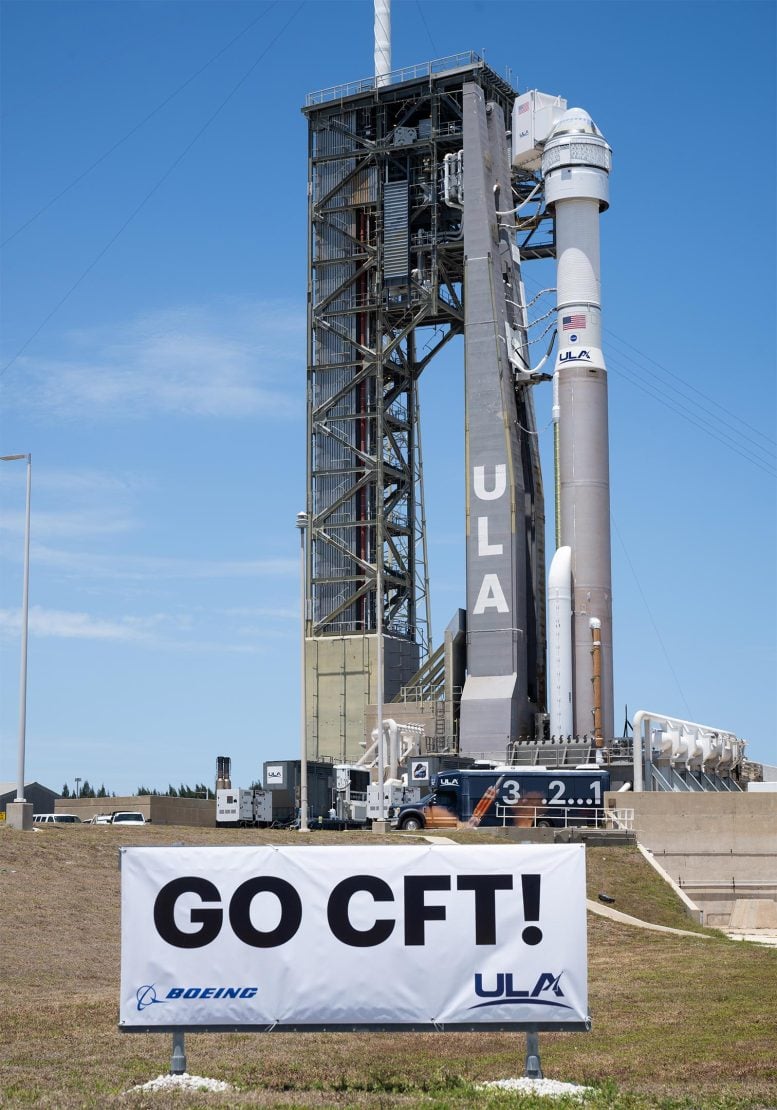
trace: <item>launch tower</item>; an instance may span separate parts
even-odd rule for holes
[[[514,245],[514,196],[506,136],[516,92],[476,55],[468,53],[309,95],[304,111],[309,123],[309,227],[305,671],[308,745],[310,757],[357,758],[365,737],[365,713],[378,696],[378,656],[383,656],[382,694],[387,702],[411,679],[430,650],[422,507],[418,383],[421,372],[454,335],[466,333],[468,600],[468,683],[463,696],[463,719],[485,710],[489,733],[502,749],[516,731],[529,731],[544,701],[543,511],[518,258],[552,255],[552,221],[541,219],[524,233],[520,257]],[[518,198],[535,190],[540,179],[528,171],[517,180]],[[487,736],[471,737],[472,750],[488,748]]]

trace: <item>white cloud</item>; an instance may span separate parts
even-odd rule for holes
[[[123,643],[130,643],[141,647],[187,653],[212,651],[235,654],[256,654],[266,650],[261,633],[255,637],[253,643],[236,643],[230,638],[220,641],[196,638],[190,616],[159,613],[144,617],[126,616],[106,618],[83,612],[49,609],[39,606],[31,606],[29,613],[29,631],[31,638],[42,638]],[[4,639],[17,638],[21,627],[21,611],[17,609],[0,609],[0,637]]]
[[[65,339],[72,351],[65,357],[28,357],[21,360],[15,380],[22,383],[17,394],[7,400],[42,413],[78,419],[135,419],[157,414],[223,418],[290,417],[299,412],[299,390],[286,387],[290,370],[296,370],[301,384],[305,362],[305,313],[296,306],[280,303],[230,304],[218,307],[178,309],[149,314],[118,328],[98,328],[70,333]]]
[[[222,609],[223,614],[228,616],[264,618],[265,619],[287,621],[291,620],[298,621],[300,615],[299,608],[291,606],[283,607],[240,607]]]
[[[71,539],[121,534],[132,530],[136,525],[134,519],[114,508],[109,507],[103,510],[79,510],[55,512],[37,509],[34,516],[34,532],[36,536],[54,539]],[[14,513],[0,513],[0,531],[22,535],[24,527],[24,514],[20,512]]]
[[[51,466],[38,466],[33,475],[33,501],[32,534],[36,541],[86,539],[124,534],[137,528],[136,515],[132,507],[136,504],[138,493],[146,491],[152,483],[141,475],[130,473],[112,473],[98,470],[69,470]],[[17,483],[17,489],[13,492],[1,467],[0,486],[3,493],[3,504],[8,507],[13,493],[16,504],[14,510],[6,507],[0,511],[0,533],[21,537],[24,527],[24,483]]]
[[[151,639],[154,630],[165,618],[158,616],[146,618],[124,617],[117,619],[106,619],[92,616],[88,613],[46,609],[39,606],[32,606],[29,611],[29,633],[33,636],[73,639],[128,641],[142,641]],[[21,610],[0,609],[0,630],[7,634],[17,634],[21,626]]]
[[[191,559],[176,557],[109,554],[100,554],[78,551],[69,551],[34,543],[30,556],[35,563],[74,573],[81,577],[96,577],[127,580],[190,579],[287,577],[298,574],[298,561],[293,558],[271,558],[248,560]]]

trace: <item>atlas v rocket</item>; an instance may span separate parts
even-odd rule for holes
[[[612,613],[607,378],[602,350],[599,233],[599,213],[608,207],[611,150],[587,113],[577,107],[564,113],[552,129],[544,145],[541,164],[546,204],[555,213],[557,272],[557,326],[558,350],[554,375],[554,423],[557,427],[560,540],[549,574],[549,620],[551,640],[549,708],[551,736],[596,734],[597,739],[613,737]],[[597,699],[595,685],[596,651],[600,650],[601,689]],[[572,645],[570,670],[566,661],[568,644]],[[564,643],[556,650],[557,633]]]
[[[485,105],[479,89],[464,86],[463,177],[464,188],[466,424],[468,481],[467,524],[467,677],[461,703],[461,751],[499,750],[508,737],[536,738],[531,713],[542,709],[542,616],[533,611],[545,600],[537,564],[542,548],[536,533],[544,522],[541,482],[536,478],[536,438],[531,391],[539,379],[528,355],[526,300],[514,232],[516,216],[505,208],[503,197],[511,195],[505,130],[493,106]],[[601,749],[613,735],[612,631],[607,382],[601,339],[599,213],[607,208],[611,150],[587,113],[546,94],[531,91],[516,98],[512,122],[512,163],[519,168],[540,170],[546,208],[555,219],[557,353],[553,379],[553,406],[557,545],[548,580],[548,661],[546,687],[551,737],[592,736]]]

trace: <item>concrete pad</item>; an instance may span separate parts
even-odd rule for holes
[[[6,812],[6,823],[8,827],[24,831],[29,831],[33,829],[33,804],[30,802],[19,802],[16,801],[7,803]]]
[[[734,904],[728,926],[730,930],[750,933],[756,930],[777,930],[777,901],[770,899],[755,898],[751,899],[737,899]]]

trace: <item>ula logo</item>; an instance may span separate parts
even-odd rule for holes
[[[559,358],[560,362],[579,361],[590,361],[590,355],[589,351],[585,349],[574,352],[569,350],[561,352]]]
[[[514,976],[512,972],[498,972],[492,982],[486,983],[482,973],[476,973],[474,979],[475,993],[478,997],[488,999],[469,1008],[514,1004],[533,1005],[571,1009],[570,1005],[556,1000],[564,998],[564,994],[559,984],[562,973],[555,975],[551,972],[542,972],[531,991],[527,989],[517,989],[514,985]],[[552,994],[552,998],[544,997],[548,992]]]

